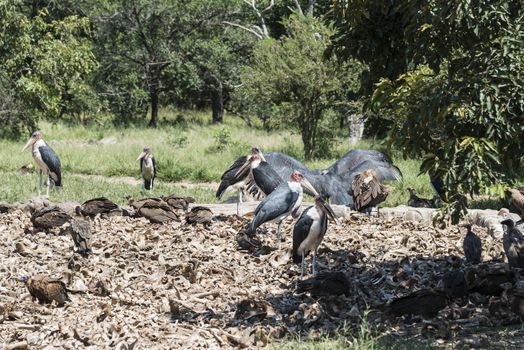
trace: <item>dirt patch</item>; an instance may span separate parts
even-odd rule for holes
[[[125,176],[110,176],[97,175],[75,174],[68,174],[68,176],[78,177],[78,178],[95,180],[100,181],[104,181],[110,183],[122,183],[134,186],[142,184],[142,180],[133,177]],[[203,189],[209,189],[215,191],[218,187],[219,184],[216,182],[206,182],[198,183],[185,181],[173,182],[167,182],[163,181],[163,182],[180,188],[189,189],[196,188]]]
[[[298,335],[314,337],[333,332],[345,325],[351,330],[356,330],[366,310],[375,310],[367,315],[368,322],[385,334],[416,339],[437,339],[435,345],[486,347],[495,345],[516,346],[523,340],[524,332],[519,326],[511,328],[519,319],[507,309],[504,295],[488,296],[475,293],[455,300],[433,317],[409,316],[390,318],[384,312],[383,305],[387,301],[419,289],[437,287],[443,273],[463,267],[461,245],[464,234],[455,227],[441,230],[396,218],[380,219],[351,214],[337,225],[331,225],[319,252],[319,271],[343,271],[351,282],[348,295],[317,298],[295,291],[300,272],[290,261],[292,221],[284,223],[285,241],[279,250],[272,227],[269,234],[259,234],[263,247],[252,252],[238,250],[235,235],[247,222],[232,216],[216,218],[209,228],[175,223],[171,225],[153,225],[145,220],[126,217],[98,218],[92,222],[94,255],[88,261],[74,255],[72,237],[40,233],[26,233],[30,222],[27,214],[16,211],[0,215],[0,312],[0,344],[20,344],[31,347],[82,348],[86,346],[128,348],[133,344],[146,349],[178,348],[259,347],[274,339]],[[41,272],[62,278],[68,287],[78,293],[70,293],[71,301],[64,307],[41,305],[31,299],[23,283],[17,277]],[[502,242],[493,238],[483,229],[475,228],[484,243],[483,258],[490,265],[503,261]],[[509,332],[499,332],[500,327],[509,327]]]

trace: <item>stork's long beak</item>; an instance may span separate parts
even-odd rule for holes
[[[328,215],[328,219],[329,218],[335,222],[335,224],[338,224],[338,222],[335,216],[335,214],[332,208],[329,203],[325,202],[323,202],[322,205],[322,210]]]
[[[30,138],[29,139],[25,145],[22,150],[22,152],[32,144],[33,137],[32,139],[32,137]]]
[[[247,171],[248,172],[249,170],[253,159],[254,158],[250,157],[248,159],[242,166],[235,174],[236,179],[237,178],[241,178],[245,177]]]
[[[318,193],[311,183],[305,177],[304,176],[300,182],[303,188],[309,191],[315,195],[313,196],[317,196],[319,195]]]
[[[146,154],[146,152],[142,152],[138,158],[135,160],[137,161],[143,158]]]

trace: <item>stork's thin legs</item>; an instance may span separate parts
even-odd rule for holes
[[[51,175],[47,174],[46,185],[46,194],[49,198],[50,182],[50,176]]]
[[[301,280],[303,280],[304,272],[304,259],[305,261],[304,253],[302,253],[301,269]]]
[[[42,178],[43,174],[42,176],[42,170],[40,170],[39,177],[39,197],[42,193],[43,180]]]
[[[316,275],[316,266],[315,268],[316,262],[316,251],[313,252],[312,263],[312,272],[314,278]]]
[[[281,226],[282,222],[279,222],[277,228],[277,236],[279,247],[280,250],[281,248]]]
[[[240,190],[238,194],[237,209],[237,216],[240,216],[241,207],[243,198],[243,190]]]

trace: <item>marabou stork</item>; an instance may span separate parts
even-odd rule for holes
[[[281,232],[281,225],[283,220],[290,214],[294,217],[298,217],[299,212],[303,197],[303,187],[310,191],[315,192],[314,188],[308,180],[298,171],[294,171],[290,177],[290,181],[283,183],[272,192],[259,204],[255,210],[255,216],[251,223],[248,225],[247,232],[248,235],[254,235],[258,227],[264,223],[271,222],[275,222],[278,224],[277,231],[277,235],[280,244]]]
[[[238,176],[246,172],[246,169],[251,169],[249,170],[254,182],[254,185],[248,185],[248,187],[256,185],[257,188],[263,192],[266,196],[275,190],[278,186],[284,182],[284,181],[274,169],[258,154],[253,154],[246,162],[237,172],[235,175]]]
[[[147,190],[151,193],[153,189],[154,184],[154,180],[156,176],[156,167],[155,160],[153,156],[149,147],[145,147],[140,155],[137,159],[137,161],[140,161],[140,168],[142,177],[144,181],[142,187],[142,191]]]
[[[378,151],[372,150],[355,149],[348,152],[337,161],[322,172],[329,172],[337,174],[342,174],[350,172],[362,163],[366,161],[373,161],[377,163],[386,163],[391,164],[391,160],[384,154]]]
[[[507,257],[510,268],[524,268],[524,235],[520,228],[515,226],[515,222],[511,219],[506,219],[501,222],[504,228],[503,246],[505,253]]]
[[[223,174],[219,186],[216,193],[216,198],[221,199],[224,194],[237,190],[239,193],[239,197],[237,203],[237,215],[239,215],[241,207],[244,190],[252,180],[252,178],[248,167],[241,173],[239,173],[239,169],[243,167],[254,154],[259,155],[265,161],[264,157],[260,151],[256,146],[252,146],[252,155],[239,157]]]
[[[463,227],[467,229],[467,233],[463,241],[463,248],[464,254],[468,263],[473,264],[477,264],[481,262],[482,247],[482,243],[480,238],[473,232],[471,228],[471,224],[463,224],[458,227]]]
[[[49,196],[50,185],[52,180],[57,189],[62,188],[61,170],[61,165],[60,160],[57,155],[47,143],[43,140],[39,131],[35,131],[30,138],[22,150],[23,151],[31,145],[32,147],[32,154],[35,161],[40,169],[39,182],[39,196],[42,191],[42,174],[46,174],[46,194]]]
[[[330,198],[332,204],[337,204],[353,207],[353,201],[340,177],[336,174],[330,173],[321,174],[320,170],[314,169],[310,169],[294,158],[278,152],[272,152],[265,155],[266,160],[282,179],[288,179],[294,170],[300,171],[313,186],[319,194],[327,198]],[[305,190],[305,193],[314,196],[315,194]]]
[[[293,230],[293,262],[297,263],[301,262],[301,280],[304,275],[304,264],[305,256],[311,251],[313,255],[312,260],[312,275],[316,276],[315,270],[317,250],[327,230],[328,220],[328,216],[336,223],[335,215],[331,207],[320,195],[315,198],[315,205],[309,207],[303,211],[299,219],[296,223]]]

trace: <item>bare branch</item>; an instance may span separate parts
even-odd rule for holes
[[[260,28],[256,27],[254,27],[260,31],[258,33],[256,30],[252,29],[240,24],[236,23],[229,22],[227,21],[223,21],[222,23],[232,26],[240,28],[249,32],[255,35],[259,39],[264,39],[264,35],[262,30]]]
[[[268,11],[273,7],[275,3],[274,0],[271,0],[271,1],[268,7],[267,7],[263,10],[260,12],[264,13]]]
[[[306,13],[310,16],[314,15],[313,14],[314,7],[317,1],[318,0],[309,0],[309,2],[308,6],[306,10]]]
[[[297,8],[298,13],[302,16],[305,14],[303,12],[301,6],[298,0],[294,0],[295,4]]]

